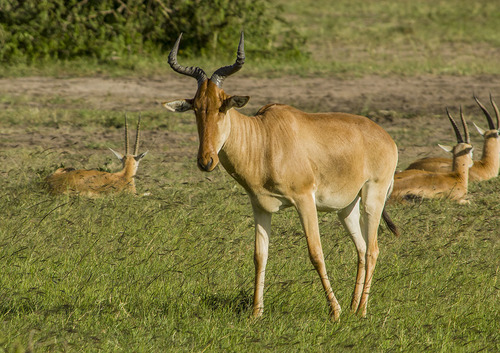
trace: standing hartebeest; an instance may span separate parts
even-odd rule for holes
[[[327,275],[318,226],[317,210],[324,211],[338,210],[340,220],[354,241],[358,254],[358,267],[351,309],[365,317],[370,288],[379,251],[377,240],[377,231],[386,200],[391,189],[398,156],[396,145],[388,133],[368,118],[344,113],[325,113],[309,114],[286,105],[270,104],[263,107],[252,117],[246,116],[232,108],[242,108],[249,100],[249,96],[230,96],[221,88],[225,78],[240,70],[244,62],[244,41],[242,32],[234,65],[218,68],[209,79],[200,67],[183,67],[176,62],[181,33],[169,55],[168,63],[176,72],[195,78],[199,84],[194,98],[162,103],[168,110],[180,112],[194,110],[199,137],[198,166],[202,171],[212,171],[220,161],[226,170],[248,193],[253,209],[255,224],[255,246],[254,261],[256,275],[253,308],[253,316],[257,317],[263,314],[263,286],[268,253],[269,236],[271,231],[271,214],[292,205],[297,209],[306,237],[310,258],[321,279],[330,308],[330,313],[335,320],[339,319],[340,307],[334,295]],[[388,216],[384,213],[384,219],[392,225]]]
[[[140,160],[145,156],[147,152],[138,154],[140,130],[140,116],[138,121],[134,152],[133,154],[129,154],[129,144],[127,119],[125,116],[125,154],[124,156],[110,148],[113,153],[123,164],[123,169],[115,173],[111,173],[95,170],[76,170],[72,168],[59,168],[45,180],[51,194],[71,194],[94,197],[107,194],[123,192],[136,193],[135,183],[134,178],[137,171]]]
[[[500,163],[500,140],[499,136],[500,122],[500,115],[499,110],[490,93],[490,101],[496,114],[496,128],[491,116],[485,106],[474,96],[476,102],[487,118],[489,130],[483,130],[474,123],[474,125],[484,139],[482,154],[481,159],[474,162],[473,166],[469,170],[469,182],[488,180],[499,175]],[[411,163],[406,170],[422,170],[434,172],[451,172],[453,160],[445,158],[437,158],[430,157],[423,158]]]
[[[468,180],[469,168],[473,165],[472,156],[473,147],[470,143],[470,139],[468,130],[464,116],[461,107],[460,110],[461,119],[464,130],[465,140],[462,136],[456,123],[447,109],[447,114],[455,132],[457,143],[454,147],[439,145],[444,150],[453,154],[453,164],[452,171],[446,173],[425,171],[424,170],[408,169],[396,174],[394,178],[394,185],[392,193],[390,197],[390,201],[400,201],[415,198],[447,198],[455,200],[460,204],[466,204],[470,202],[465,199],[468,189]]]

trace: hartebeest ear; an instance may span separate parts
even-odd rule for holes
[[[453,151],[453,147],[445,145],[438,144],[438,146],[447,152],[448,152],[452,153]]]
[[[249,96],[233,96],[226,100],[226,110],[228,110],[232,108],[241,108],[245,106],[248,102],[250,98]]]
[[[473,124],[481,136],[484,136],[485,132],[485,130],[484,130],[478,126],[473,122]]]
[[[163,102],[162,105],[166,108],[171,111],[178,112],[183,112],[194,109],[193,108],[193,100],[191,99],[180,99],[182,100],[178,100],[167,102]]]

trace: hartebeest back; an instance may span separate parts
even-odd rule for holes
[[[488,180],[498,176],[500,167],[500,140],[499,136],[500,120],[500,113],[491,95],[490,96],[490,101],[494,109],[496,116],[496,128],[491,116],[485,106],[474,96],[475,100],[487,118],[489,130],[483,130],[474,123],[474,125],[480,134],[483,136],[484,140],[481,159],[474,162],[473,166],[469,170],[469,182]],[[451,172],[452,168],[453,160],[445,158],[436,158],[430,157],[417,160],[409,165],[407,170],[415,169],[436,172]]]
[[[129,154],[128,130],[127,118],[125,116],[125,156],[109,148],[122,163],[123,167],[121,171],[115,173],[111,173],[95,170],[76,170],[72,168],[60,168],[47,178],[46,182],[50,193],[55,194],[73,194],[92,197],[106,194],[123,192],[136,193],[135,183],[134,178],[136,174],[140,160],[145,156],[147,152],[138,154],[140,131],[140,116],[138,121],[134,152],[133,154]]]
[[[445,151],[453,153],[453,166],[451,172],[444,173],[419,170],[407,170],[397,173],[394,178],[394,187],[389,200],[398,201],[416,198],[450,198],[462,204],[469,202],[464,198],[467,194],[468,184],[468,171],[472,164],[472,147],[465,119],[460,107],[460,113],[465,135],[465,140],[463,139],[456,123],[450,114],[447,109],[447,114],[455,132],[457,140],[457,145],[450,147],[440,145]]]
[[[180,112],[194,110],[199,135],[198,166],[203,171],[212,171],[220,161],[226,170],[248,193],[253,209],[255,224],[255,248],[254,259],[256,275],[253,309],[253,316],[260,316],[263,311],[263,291],[265,268],[267,262],[272,213],[291,206],[297,209],[306,237],[310,258],[321,279],[333,318],[339,319],[340,307],[334,295],[327,275],[318,228],[317,210],[326,211],[338,210],[339,218],[354,241],[358,254],[358,267],[351,309],[365,316],[370,287],[379,251],[377,240],[377,231],[387,196],[391,188],[397,161],[397,147],[387,132],[366,117],[342,113],[325,113],[309,114],[287,105],[269,104],[260,109],[256,115],[251,117],[244,115],[232,108],[242,108],[249,100],[249,96],[230,96],[221,88],[224,79],[241,69],[244,62],[244,41],[242,32],[238,48],[236,61],[233,65],[220,68],[209,78],[202,69],[195,67],[183,67],[176,62],[181,35],[176,42],[169,56],[169,63],[176,72],[196,78],[198,89],[193,99],[179,100],[163,103],[168,110]]]

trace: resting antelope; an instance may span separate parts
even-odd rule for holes
[[[403,200],[416,197],[421,198],[449,198],[457,201],[461,204],[469,203],[465,198],[467,193],[468,183],[468,170],[473,165],[472,156],[472,152],[473,148],[470,143],[470,139],[465,119],[460,107],[460,113],[465,135],[465,142],[462,137],[458,127],[447,109],[447,114],[455,132],[458,144],[453,147],[438,145],[445,150],[453,154],[453,162],[452,171],[447,173],[433,172],[412,169],[403,171],[395,174],[394,181],[394,187],[390,199],[393,200]]]
[[[244,39],[241,33],[236,62],[232,65],[218,68],[209,79],[205,72],[199,67],[183,67],[177,63],[177,55],[182,34],[178,38],[167,60],[174,71],[195,78],[199,84],[194,99],[184,99],[162,103],[168,110],[179,112],[194,110],[199,135],[198,166],[202,171],[211,172],[220,162],[225,169],[248,193],[252,205],[255,223],[255,283],[253,309],[253,317],[261,316],[263,312],[263,290],[271,223],[271,214],[284,208],[294,206],[298,212],[306,237],[310,258],[320,277],[330,308],[330,314],[335,320],[339,319],[340,307],[334,295],[328,278],[319,234],[317,210],[324,211],[339,210],[339,218],[354,241],[358,254],[358,267],[351,309],[365,317],[370,287],[379,251],[377,240],[377,231],[387,196],[391,188],[397,161],[397,147],[387,132],[366,117],[342,113],[325,113],[309,114],[286,105],[270,104],[261,108],[255,116],[245,116],[233,108],[242,108],[249,100],[249,96],[230,96],[221,87],[226,78],[241,69],[244,63]],[[386,222],[391,220],[384,214]]]
[[[145,156],[147,152],[138,154],[140,131],[140,116],[138,122],[134,151],[133,155],[129,153],[128,124],[125,116],[125,154],[124,156],[110,148],[113,153],[123,163],[123,169],[115,173],[111,173],[94,170],[76,170],[72,168],[60,168],[46,179],[50,194],[76,194],[84,196],[98,196],[102,194],[116,193],[123,192],[136,193],[134,177],[136,174],[140,160]]]
[[[483,104],[474,96],[475,100],[487,118],[489,130],[485,131],[479,127],[474,123],[474,125],[480,134],[484,137],[484,141],[481,160],[474,161],[474,165],[469,170],[469,181],[475,181],[488,180],[499,175],[500,159],[500,141],[499,137],[500,119],[500,114],[498,108],[490,94],[490,101],[494,109],[496,117],[496,127],[490,114]],[[436,172],[450,172],[452,169],[452,160],[444,158],[423,158],[410,164],[407,170],[414,169]]]

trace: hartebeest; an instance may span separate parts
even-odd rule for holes
[[[248,101],[250,96],[230,96],[221,88],[225,79],[242,68],[245,59],[243,33],[241,33],[235,64],[217,69],[209,79],[200,67],[184,67],[178,64],[177,55],[182,34],[178,38],[167,60],[174,71],[197,79],[198,85],[194,98],[162,103],[168,110],[179,112],[194,110],[199,137],[197,164],[202,171],[210,172],[221,162],[226,170],[248,193],[252,205],[255,223],[255,283],[253,309],[253,317],[261,316],[263,312],[263,290],[271,223],[271,214],[287,207],[294,206],[298,212],[306,237],[310,258],[319,275],[329,303],[331,316],[338,321],[341,310],[332,290],[327,274],[319,233],[317,210],[324,211],[339,210],[339,218],[354,241],[358,254],[358,264],[356,282],[350,309],[365,317],[370,287],[379,251],[377,240],[377,231],[386,200],[391,189],[398,156],[396,145],[387,132],[368,118],[344,113],[306,113],[287,105],[271,104],[264,106],[252,117],[241,114],[233,108],[242,108]]]
[[[455,132],[458,144],[453,147],[440,145],[444,150],[453,154],[453,164],[452,171],[447,173],[433,172],[412,169],[403,171],[396,174],[394,178],[394,185],[390,200],[398,201],[416,198],[449,198],[458,201],[461,205],[469,202],[464,198],[467,194],[468,184],[468,170],[473,165],[472,156],[473,147],[470,143],[470,139],[465,119],[461,107],[460,113],[465,135],[465,141],[463,138],[456,123],[447,109],[447,114]]]
[[[93,197],[105,194],[124,192],[136,193],[135,183],[134,178],[136,174],[140,160],[145,156],[147,152],[138,154],[140,131],[140,116],[138,122],[134,151],[134,155],[129,153],[128,124],[125,116],[125,156],[109,148],[117,158],[122,162],[123,168],[120,172],[111,173],[95,170],[76,170],[73,168],[60,168],[47,178],[46,182],[50,193],[55,194],[74,194]]]
[[[486,131],[474,124],[479,133],[483,136],[484,140],[482,155],[480,160],[474,161],[474,165],[469,170],[469,182],[488,180],[499,175],[500,161],[500,140],[499,136],[500,122],[500,113],[490,93],[490,101],[494,109],[496,117],[496,128],[491,116],[485,106],[474,96],[475,100],[487,118],[489,129]],[[452,160],[445,158],[434,158],[430,157],[417,160],[409,165],[407,170],[415,169],[420,170],[424,170],[434,172],[451,172],[452,168]]]

